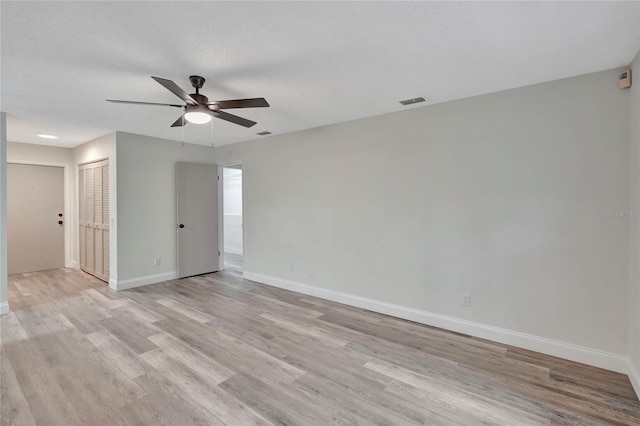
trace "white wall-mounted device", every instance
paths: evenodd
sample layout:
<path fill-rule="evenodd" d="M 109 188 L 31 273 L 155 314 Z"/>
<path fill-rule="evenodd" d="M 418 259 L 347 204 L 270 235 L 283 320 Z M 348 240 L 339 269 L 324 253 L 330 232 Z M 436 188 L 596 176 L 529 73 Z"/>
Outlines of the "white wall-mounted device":
<path fill-rule="evenodd" d="M 618 86 L 621 89 L 623 89 L 631 87 L 632 83 L 631 76 L 631 70 L 632 69 L 628 68 L 625 70 L 619 75 Z"/>

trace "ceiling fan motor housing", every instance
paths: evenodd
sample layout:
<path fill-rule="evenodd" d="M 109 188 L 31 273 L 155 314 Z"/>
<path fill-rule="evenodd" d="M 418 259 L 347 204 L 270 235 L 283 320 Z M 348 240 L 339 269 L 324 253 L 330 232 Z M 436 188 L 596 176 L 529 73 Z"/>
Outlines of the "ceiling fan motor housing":
<path fill-rule="evenodd" d="M 192 94 L 189 95 L 196 101 L 201 104 L 205 104 L 208 102 L 208 98 L 206 96 L 196 93 Z"/>

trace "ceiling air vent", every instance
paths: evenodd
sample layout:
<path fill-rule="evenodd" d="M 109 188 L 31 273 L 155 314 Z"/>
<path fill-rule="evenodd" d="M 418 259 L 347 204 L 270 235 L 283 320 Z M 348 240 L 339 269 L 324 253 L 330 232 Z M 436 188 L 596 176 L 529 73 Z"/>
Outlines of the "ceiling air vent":
<path fill-rule="evenodd" d="M 411 105 L 416 103 L 425 102 L 425 98 L 423 97 L 415 97 L 417 98 L 413 98 L 405 100 L 401 100 L 400 103 L 403 105 Z"/>
<path fill-rule="evenodd" d="M 262 136 L 269 135 L 272 133 L 268 131 L 261 131 L 263 132 L 261 132 L 255 134 Z"/>

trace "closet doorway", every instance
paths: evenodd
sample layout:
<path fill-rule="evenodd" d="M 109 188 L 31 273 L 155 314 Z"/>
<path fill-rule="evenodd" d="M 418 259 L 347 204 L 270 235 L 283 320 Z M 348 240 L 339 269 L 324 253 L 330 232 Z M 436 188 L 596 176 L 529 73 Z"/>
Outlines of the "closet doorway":
<path fill-rule="evenodd" d="M 109 233 L 109 164 L 108 159 L 96 162 L 80 165 L 78 169 L 79 199 L 79 246 L 80 268 L 84 271 L 106 282 L 109 281 L 110 260 L 109 255 L 110 246 Z"/>

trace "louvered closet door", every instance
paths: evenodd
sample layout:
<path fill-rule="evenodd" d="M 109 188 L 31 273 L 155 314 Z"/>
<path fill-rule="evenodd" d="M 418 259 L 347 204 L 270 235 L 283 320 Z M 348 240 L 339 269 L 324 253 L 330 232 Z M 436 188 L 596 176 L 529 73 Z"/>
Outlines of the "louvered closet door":
<path fill-rule="evenodd" d="M 79 166 L 79 194 L 80 230 L 79 234 L 80 244 L 80 263 L 81 269 L 105 281 L 109 280 L 109 169 L 108 160 Z"/>
<path fill-rule="evenodd" d="M 86 267 L 86 230 L 87 226 L 86 221 L 86 208 L 84 207 L 86 202 L 85 191 L 85 169 L 80 168 L 78 171 L 78 179 L 79 185 L 78 189 L 79 199 L 79 248 L 80 268 L 84 270 Z"/>
<path fill-rule="evenodd" d="M 109 166 L 107 162 L 102 168 L 102 221 L 101 225 L 102 239 L 101 237 L 102 245 L 102 256 L 103 274 L 105 282 L 109 280 L 110 260 L 109 254 L 110 252 L 109 225 L 110 220 L 109 207 Z"/>
<path fill-rule="evenodd" d="M 94 231 L 93 227 L 94 193 L 94 181 L 93 176 L 94 168 L 89 168 L 85 170 L 85 212 L 87 224 L 86 239 L 86 271 L 94 275 Z"/>
<path fill-rule="evenodd" d="M 102 235 L 102 167 L 98 167 L 94 169 L 94 213 L 93 217 L 94 225 L 94 271 L 95 275 L 104 280 L 104 277 Z"/>

